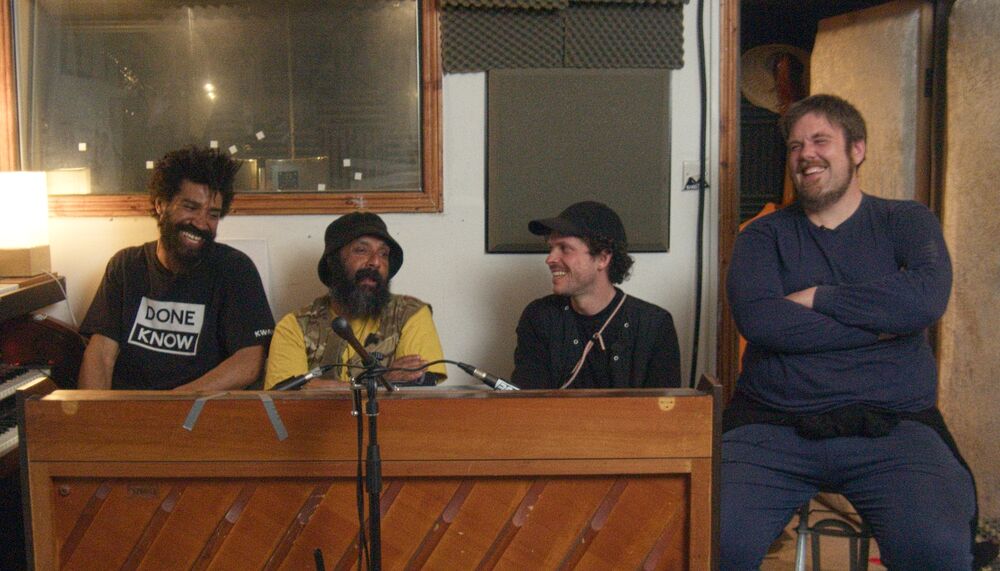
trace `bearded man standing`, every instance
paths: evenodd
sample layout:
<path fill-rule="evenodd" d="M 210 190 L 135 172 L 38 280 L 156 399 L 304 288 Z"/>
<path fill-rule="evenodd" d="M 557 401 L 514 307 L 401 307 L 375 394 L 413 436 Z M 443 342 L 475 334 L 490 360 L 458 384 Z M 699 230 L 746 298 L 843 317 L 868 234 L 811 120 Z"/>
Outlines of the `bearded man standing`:
<path fill-rule="evenodd" d="M 102 282 L 81 327 L 81 333 L 92 336 L 85 351 L 78 384 L 80 389 L 156 389 L 223 390 L 243 388 L 259 379 L 274 324 L 259 275 L 251 260 L 244 253 L 214 241 L 219 220 L 227 214 L 234 196 L 233 179 L 242 164 L 217 150 L 190 147 L 168 153 L 156 162 L 149 186 L 153 217 L 157 218 L 160 233 L 159 240 L 119 251 L 109 262 Z"/>
<path fill-rule="evenodd" d="M 394 369 L 414 369 L 389 371 L 384 376 L 389 382 L 416 385 L 432 385 L 447 378 L 443 362 L 422 370 L 429 362 L 443 359 L 443 354 L 429 305 L 414 297 L 390 293 L 390 280 L 399 270 L 403 261 L 403 249 L 390 235 L 384 222 L 378 215 L 368 212 L 355 212 L 340 217 L 329 225 L 325 234 L 325 250 L 318 264 L 318 276 L 329 291 L 307 306 L 285 316 L 278 322 L 268 358 L 265 387 L 269 389 L 281 381 L 325 365 L 349 365 L 335 367 L 331 375 L 335 382 L 343 381 L 361 371 L 361 359 L 350 346 L 333 332 L 330 322 L 340 315 L 348 320 L 355 336 L 370 353 L 381 353 L 387 360 L 381 364 Z M 316 379 L 307 386 L 318 387 L 328 386 L 331 381 Z"/>

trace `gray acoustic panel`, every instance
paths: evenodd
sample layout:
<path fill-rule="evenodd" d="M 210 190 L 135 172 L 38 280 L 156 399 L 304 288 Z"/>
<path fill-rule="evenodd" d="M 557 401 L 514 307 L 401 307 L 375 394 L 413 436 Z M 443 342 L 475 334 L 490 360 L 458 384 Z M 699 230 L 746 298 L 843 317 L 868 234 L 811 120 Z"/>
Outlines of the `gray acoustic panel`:
<path fill-rule="evenodd" d="M 566 20 L 565 35 L 565 63 L 567 67 L 612 68 L 659 68 L 680 69 L 683 65 L 683 14 L 681 5 L 625 5 L 575 4 L 563 12 Z"/>
<path fill-rule="evenodd" d="M 669 244 L 669 191 L 670 169 L 669 118 L 669 70 L 640 69 L 591 70 L 587 69 L 509 69 L 488 72 L 487 252 L 544 252 L 544 240 L 529 233 L 527 223 L 534 218 L 553 216 L 571 203 L 583 200 L 599 200 L 614 208 L 623 219 L 632 251 L 666 251 Z"/>
<path fill-rule="evenodd" d="M 457 7 L 470 8 L 513 8 L 533 10 L 547 10 L 562 9 L 568 6 L 570 0 L 441 0 L 441 6 L 445 8 Z"/>
<path fill-rule="evenodd" d="M 563 59 L 563 45 L 562 20 L 559 12 L 527 10 L 489 10 L 458 8 L 442 10 L 443 48 L 443 70 L 450 73 L 479 71 L 501 68 L 548 68 L 561 66 Z"/>

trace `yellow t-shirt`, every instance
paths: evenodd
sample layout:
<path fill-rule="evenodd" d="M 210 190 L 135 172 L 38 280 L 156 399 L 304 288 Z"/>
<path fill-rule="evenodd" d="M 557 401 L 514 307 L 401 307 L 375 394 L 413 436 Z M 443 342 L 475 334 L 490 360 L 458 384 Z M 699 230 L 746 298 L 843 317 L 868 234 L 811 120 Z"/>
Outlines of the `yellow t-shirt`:
<path fill-rule="evenodd" d="M 299 325 L 294 313 L 289 313 L 282 318 L 276 326 L 270 347 L 267 362 L 264 388 L 269 389 L 279 382 L 289 377 L 306 373 L 316 365 L 308 363 L 303 332 Z M 423 306 L 403 325 L 400 340 L 394 351 L 394 358 L 415 354 L 429 362 L 443 359 L 443 353 L 440 342 L 429 307 Z M 377 331 L 379 323 L 375 318 L 366 317 L 349 320 L 351 327 L 357 339 L 364 340 L 369 334 Z M 427 372 L 440 374 L 442 381 L 446 376 L 446 368 L 444 362 L 428 367 Z M 355 354 L 354 349 L 347 345 L 339 361 L 346 362 Z M 348 380 L 346 372 L 341 376 L 341 380 Z"/>

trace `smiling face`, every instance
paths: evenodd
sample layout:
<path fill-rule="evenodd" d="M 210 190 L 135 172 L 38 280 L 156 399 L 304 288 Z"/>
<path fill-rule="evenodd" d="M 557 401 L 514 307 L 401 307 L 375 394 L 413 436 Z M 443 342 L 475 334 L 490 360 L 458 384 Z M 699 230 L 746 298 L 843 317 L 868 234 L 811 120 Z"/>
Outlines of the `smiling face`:
<path fill-rule="evenodd" d="M 836 203 L 851 189 L 860 191 L 857 175 L 857 168 L 864 159 L 866 148 L 864 140 L 847 143 L 843 128 L 834 125 L 823 115 L 812 112 L 801 117 L 790 130 L 787 143 L 788 149 L 788 164 L 799 202 L 807 212 L 819 212 Z"/>
<path fill-rule="evenodd" d="M 548 237 L 549 254 L 546 261 L 552 276 L 553 293 L 574 298 L 584 297 L 612 287 L 607 274 L 607 269 L 612 256 L 607 250 L 592 256 L 586 243 L 578 237 L 562 235 L 554 231 Z"/>
<path fill-rule="evenodd" d="M 172 271 L 183 271 L 192 267 L 198 263 L 209 246 L 214 242 L 222 208 L 222 198 L 219 193 L 211 191 L 206 184 L 194 183 L 186 179 L 181 182 L 179 190 L 168 202 L 160 199 L 155 204 L 160 232 L 157 253 L 161 263 Z"/>

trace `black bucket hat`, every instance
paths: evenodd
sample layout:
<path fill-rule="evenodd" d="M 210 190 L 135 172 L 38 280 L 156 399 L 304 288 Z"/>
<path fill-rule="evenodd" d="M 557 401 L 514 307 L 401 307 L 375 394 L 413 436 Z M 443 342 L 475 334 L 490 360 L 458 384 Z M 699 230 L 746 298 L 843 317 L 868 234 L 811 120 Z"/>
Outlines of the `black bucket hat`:
<path fill-rule="evenodd" d="M 398 272 L 403 262 L 403 252 L 399 244 L 390 236 L 383 220 L 376 214 L 368 212 L 354 212 L 342 216 L 329 224 L 325 232 L 325 250 L 318 264 L 318 274 L 321 281 L 328 287 L 332 287 L 332 273 L 328 263 L 329 255 L 338 253 L 341 248 L 357 238 L 367 235 L 378 237 L 388 245 L 390 250 L 388 276 L 389 280 Z"/>
<path fill-rule="evenodd" d="M 548 235 L 554 231 L 564 235 L 591 238 L 601 238 L 619 243 L 627 249 L 627 239 L 623 224 L 619 216 L 609 207 L 603 203 L 592 201 L 583 201 L 571 205 L 561 212 L 557 217 L 534 220 L 529 223 L 529 231 L 536 235 Z"/>

